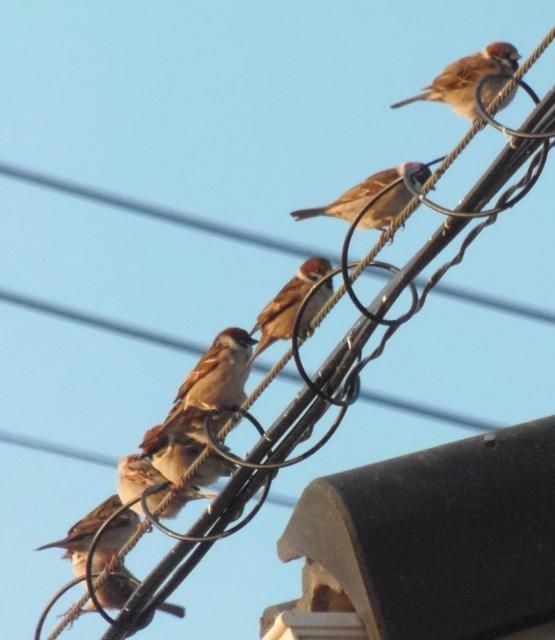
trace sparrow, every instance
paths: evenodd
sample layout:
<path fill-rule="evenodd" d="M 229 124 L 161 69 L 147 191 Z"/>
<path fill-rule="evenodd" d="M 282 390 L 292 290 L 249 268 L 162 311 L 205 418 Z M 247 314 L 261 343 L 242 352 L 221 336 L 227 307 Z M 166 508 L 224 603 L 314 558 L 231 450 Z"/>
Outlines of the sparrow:
<path fill-rule="evenodd" d="M 257 343 L 244 329 L 230 327 L 219 333 L 206 353 L 187 376 L 179 389 L 172 408 L 162 425 L 161 434 L 170 434 L 178 432 L 184 436 L 190 433 L 203 434 L 204 418 L 211 412 L 241 405 L 247 397 L 244 391 L 244 386 L 252 365 L 252 345 Z M 221 416 L 227 421 L 229 414 Z"/>
<path fill-rule="evenodd" d="M 169 480 L 153 466 L 150 460 L 138 454 L 131 454 L 120 459 L 118 466 L 118 492 L 120 499 L 124 503 L 143 494 L 144 490 L 155 485 L 168 483 L 169 489 Z M 185 504 L 192 500 L 203 498 L 216 498 L 217 494 L 200 491 L 195 485 L 187 485 L 182 491 L 177 494 L 172 502 L 161 515 L 166 518 L 174 518 Z M 148 510 L 153 513 L 167 494 L 167 490 L 163 489 L 147 497 Z M 141 503 L 137 502 L 130 508 L 139 514 L 143 513 Z"/>
<path fill-rule="evenodd" d="M 40 546 L 35 550 L 41 550 L 58 547 L 66 550 L 62 557 L 70 559 L 72 552 L 87 552 L 95 534 L 103 523 L 123 505 L 118 495 L 112 495 L 70 528 L 65 538 Z M 108 553 L 118 553 L 140 524 L 140 518 L 136 513 L 128 509 L 119 514 L 110 524 L 101 537 L 96 551 Z"/>
<path fill-rule="evenodd" d="M 178 416 L 180 420 L 174 420 L 168 424 L 164 425 L 161 432 L 164 436 L 167 434 L 172 438 L 186 444 L 189 443 L 211 447 L 210 441 L 206 435 L 206 426 L 208 426 L 210 432 L 216 435 L 222 426 L 226 424 L 233 414 L 233 410 L 228 411 L 199 413 L 195 416 L 186 415 L 182 416 Z M 220 447 L 229 452 L 229 448 L 223 445 L 220 440 Z"/>
<path fill-rule="evenodd" d="M 204 444 L 208 444 L 204 430 L 195 437 L 197 430 L 193 424 L 183 429 L 174 430 L 171 434 L 163 431 L 163 425 L 159 424 L 153 427 L 146 432 L 140 447 L 143 451 L 143 456 L 147 457 L 155 468 L 169 480 L 174 483 L 178 482 L 184 473 L 204 449 Z M 204 462 L 191 479 L 191 484 L 201 486 L 211 486 L 219 477 L 231 475 L 235 469 L 235 465 L 213 452 L 211 456 Z"/>
<path fill-rule="evenodd" d="M 261 336 L 253 356 L 253 360 L 274 342 L 280 339 L 290 339 L 293 333 L 297 312 L 306 296 L 318 281 L 332 270 L 332 265 L 327 259 L 320 257 L 311 257 L 302 264 L 295 275 L 277 294 L 271 302 L 267 304 L 258 316 L 254 327 L 251 333 L 261 330 Z M 327 301 L 333 293 L 333 284 L 330 278 L 319 289 L 312 298 L 305 309 L 299 326 L 301 333 L 306 332 L 312 320 Z"/>
<path fill-rule="evenodd" d="M 398 167 L 384 170 L 370 176 L 365 180 L 347 191 L 338 199 L 327 206 L 293 211 L 290 215 L 297 220 L 323 215 L 341 218 L 351 223 L 364 207 L 384 188 L 409 173 L 417 184 L 422 185 L 431 175 L 431 171 L 425 164 L 417 162 L 405 162 Z M 364 215 L 356 228 L 385 230 L 413 197 L 401 179 L 399 183 L 374 203 Z"/>
<path fill-rule="evenodd" d="M 393 109 L 418 101 L 434 101 L 448 104 L 459 116 L 472 119 L 478 117 L 475 102 L 475 97 L 477 86 L 485 76 L 501 74 L 505 77 L 496 77 L 485 83 L 481 92 L 481 101 L 486 107 L 496 96 L 518 68 L 518 61 L 521 57 L 517 50 L 512 44 L 504 42 L 496 42 L 488 45 L 481 51 L 462 58 L 448 65 L 420 94 L 391 105 Z M 504 101 L 501 108 L 505 107 L 510 103 L 516 91 L 516 87 Z"/>
<path fill-rule="evenodd" d="M 139 584 L 139 581 L 120 561 L 109 574 L 107 578 L 95 593 L 100 605 L 106 609 L 121 609 Z M 73 573 L 78 579 L 86 575 L 87 552 L 75 551 L 71 555 Z M 103 571 L 113 559 L 113 555 L 100 553 L 95 553 L 92 564 L 92 573 L 98 573 Z M 157 608 L 170 614 L 183 618 L 186 610 L 181 606 L 168 603 L 161 603 Z M 95 605 L 90 599 L 82 611 L 96 611 Z"/>

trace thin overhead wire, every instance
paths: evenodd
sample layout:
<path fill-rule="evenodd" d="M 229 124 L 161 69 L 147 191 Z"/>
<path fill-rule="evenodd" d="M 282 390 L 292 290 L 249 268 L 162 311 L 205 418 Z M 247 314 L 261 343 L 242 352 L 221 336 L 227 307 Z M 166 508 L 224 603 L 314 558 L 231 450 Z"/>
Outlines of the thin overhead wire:
<path fill-rule="evenodd" d="M 340 259 L 339 255 L 326 252 L 320 247 L 281 239 L 270 235 L 228 224 L 176 209 L 146 202 L 129 196 L 122 195 L 74 181 L 56 177 L 42 172 L 5 162 L 0 162 L 0 174 L 11 179 L 115 208 L 161 222 L 188 228 L 219 237 L 228 241 L 238 242 L 303 259 L 311 255 L 320 255 L 335 263 L 339 263 Z M 555 325 L 555 311 L 513 300 L 489 293 L 485 293 L 455 285 L 440 284 L 434 289 L 437 293 L 461 302 L 535 321 Z M 415 278 L 415 284 L 420 287 L 425 286 L 425 278 Z M 372 277 L 386 279 L 386 275 L 379 273 L 371 273 Z"/>
<path fill-rule="evenodd" d="M 47 315 L 150 344 L 193 355 L 198 357 L 204 354 L 208 347 L 200 343 L 172 336 L 105 317 L 16 292 L 0 288 L 0 301 Z M 394 395 L 386 392 L 362 389 L 360 395 L 362 401 L 380 405 L 385 408 L 410 414 L 478 432 L 500 428 L 502 424 L 493 420 L 469 415 L 450 409 L 445 409 L 429 404 Z M 302 380 L 296 372 L 281 370 L 279 378 L 297 384 Z M 253 369 L 265 375 L 271 370 L 270 366 L 255 362 Z"/>
<path fill-rule="evenodd" d="M 112 468 L 117 467 L 118 461 L 116 457 L 75 447 L 71 447 L 64 444 L 37 438 L 4 430 L 0 430 L 0 442 L 11 445 L 43 453 L 47 453 L 100 466 Z"/>

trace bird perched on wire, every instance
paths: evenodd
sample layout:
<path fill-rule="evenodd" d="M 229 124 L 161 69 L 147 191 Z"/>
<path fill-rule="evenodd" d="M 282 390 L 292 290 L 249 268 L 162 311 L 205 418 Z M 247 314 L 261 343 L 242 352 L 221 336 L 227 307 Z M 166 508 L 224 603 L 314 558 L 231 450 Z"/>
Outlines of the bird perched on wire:
<path fill-rule="evenodd" d="M 473 119 L 478 117 L 475 102 L 476 91 L 479 84 L 486 76 L 497 76 L 484 83 L 481 93 L 481 102 L 486 107 L 501 90 L 508 80 L 518 68 L 518 61 L 521 57 L 517 50 L 512 44 L 504 42 L 496 42 L 488 45 L 481 51 L 462 58 L 448 65 L 420 94 L 391 105 L 395 109 L 417 101 L 432 101 L 444 103 L 450 106 L 459 116 Z M 516 89 L 510 93 L 502 104 L 503 108 L 508 105 L 514 96 Z"/>
<path fill-rule="evenodd" d="M 352 223 L 363 207 L 367 205 L 385 188 L 397 181 L 399 182 L 371 205 L 358 224 L 357 228 L 385 230 L 413 197 L 401 178 L 408 173 L 417 184 L 421 185 L 432 175 L 428 166 L 419 162 L 405 162 L 398 167 L 386 169 L 370 176 L 365 180 L 348 190 L 338 199 L 327 206 L 293 211 L 290 215 L 297 220 L 323 215 L 340 218 Z"/>
<path fill-rule="evenodd" d="M 177 418 L 185 419 L 208 412 L 240 405 L 246 398 L 244 386 L 251 369 L 252 346 L 257 342 L 243 329 L 231 327 L 219 333 L 206 353 L 187 376 L 179 389 L 172 408 L 163 425 L 165 427 Z"/>
<path fill-rule="evenodd" d="M 121 609 L 140 583 L 121 561 L 108 569 L 109 573 L 105 581 L 96 589 L 95 594 L 100 605 L 106 609 Z M 80 578 L 86 575 L 87 552 L 76 551 L 71 554 L 72 567 L 75 577 Z M 101 573 L 108 565 L 113 564 L 113 556 L 103 553 L 95 553 L 92 563 L 92 574 Z M 157 609 L 181 618 L 185 617 L 185 609 L 181 606 L 165 602 L 158 605 Z M 96 611 L 95 604 L 90 599 L 82 611 Z"/>
<path fill-rule="evenodd" d="M 288 339 L 292 337 L 297 313 L 303 301 L 314 286 L 325 276 L 332 271 L 332 265 L 327 259 L 320 257 L 311 257 L 302 264 L 295 275 L 264 308 L 258 316 L 254 327 L 251 332 L 261 331 L 261 336 L 253 356 L 253 360 L 278 339 Z M 308 329 L 312 320 L 334 292 L 331 277 L 321 286 L 308 303 L 299 324 L 301 335 Z"/>
<path fill-rule="evenodd" d="M 176 430 L 173 434 L 163 430 L 163 425 L 159 424 L 153 427 L 146 432 L 140 447 L 143 451 L 143 455 L 149 459 L 154 467 L 173 483 L 177 483 L 204 449 L 203 444 L 208 444 L 202 425 L 191 424 L 187 429 L 187 435 L 184 429 Z M 231 475 L 235 469 L 235 465 L 213 452 L 194 474 L 190 481 L 191 485 L 210 486 L 220 477 Z M 225 445 L 221 446 L 226 449 Z"/>
<path fill-rule="evenodd" d="M 62 548 L 67 550 L 62 557 L 70 559 L 72 552 L 87 552 L 96 533 L 106 520 L 122 507 L 122 503 L 118 495 L 112 495 L 70 528 L 66 537 L 60 540 L 40 546 L 37 550 L 42 550 L 50 548 Z M 97 552 L 106 553 L 118 553 L 140 524 L 140 517 L 134 512 L 128 509 L 115 517 L 106 528 L 98 543 Z"/>
<path fill-rule="evenodd" d="M 159 484 L 162 490 L 149 495 L 146 500 L 148 509 L 151 513 L 156 510 L 166 495 L 171 482 L 153 466 L 150 460 L 140 454 L 131 454 L 120 459 L 118 466 L 118 494 L 123 503 L 142 495 L 145 490 Z M 214 499 L 218 494 L 200 491 L 195 485 L 186 485 L 184 489 L 177 493 L 171 503 L 161 515 L 166 518 L 172 518 L 176 516 L 184 505 L 189 501 L 204 498 Z M 143 510 L 140 501 L 129 507 L 137 513 L 142 514 Z"/>

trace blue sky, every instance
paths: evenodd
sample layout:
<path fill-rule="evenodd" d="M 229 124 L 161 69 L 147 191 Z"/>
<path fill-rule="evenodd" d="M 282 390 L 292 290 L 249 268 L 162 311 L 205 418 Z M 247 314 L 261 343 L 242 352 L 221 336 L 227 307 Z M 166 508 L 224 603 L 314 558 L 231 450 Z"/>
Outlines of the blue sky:
<path fill-rule="evenodd" d="M 417 92 L 449 62 L 496 40 L 510 40 L 526 57 L 546 33 L 552 2 L 538 0 L 532 12 L 521 4 L 495 1 L 454 6 L 441 2 L 284 1 L 280 2 L 11 3 L 3 7 L 0 43 L 3 77 L 3 116 L 0 120 L 1 161 L 17 164 L 337 253 L 347 225 L 331 218 L 294 223 L 287 213 L 294 209 L 327 203 L 369 174 L 407 160 L 429 160 L 450 151 L 470 126 L 442 105 L 418 104 L 396 112 L 387 105 Z M 0 177 L 2 207 L 0 243 L 0 286 L 207 344 L 227 325 L 251 328 L 259 311 L 297 269 L 300 259 L 149 220 Z M 114 456 L 134 452 L 145 430 L 165 416 L 180 382 L 197 358 L 1 305 L 0 322 L 2 429 Z M 553 413 L 553 327 L 433 295 L 422 312 L 395 335 L 383 356 L 364 371 L 364 387 L 508 425 Z M 113 470 L 2 444 L 0 458 L 10 484 L 2 502 L 8 519 L 0 534 L 5 558 L 3 596 L 10 605 L 2 618 L 7 637 L 29 637 L 44 603 L 72 574 L 56 551 L 34 552 L 34 547 L 62 536 L 71 525 L 116 489 Z M 265 606 L 296 597 L 300 591 L 300 563 L 281 564 L 274 549 L 291 511 L 269 504 L 243 532 L 216 545 L 172 599 L 188 607 L 184 622 L 159 614 L 142 639 L 178 632 L 200 638 L 230 637 L 256 637 L 259 616 Z M 462 265 L 449 273 L 447 283 L 553 309 L 552 240 L 554 229 L 549 163 L 534 192 L 479 237 Z M 279 473 L 274 490 L 294 498 L 315 477 L 473 435 L 462 428 L 359 402 L 327 448 L 303 464 Z M 436 199 L 453 207 L 506 142 L 502 135 L 488 129 L 477 138 L 433 193 Z M 382 258 L 401 266 L 443 221 L 437 213 L 420 208 Z M 307 366 L 314 367 L 356 316 L 344 301 L 306 350 Z M 143 577 L 171 545 L 160 533 L 151 533 L 128 559 L 128 567 Z M 293 384 L 277 381 L 252 410 L 268 425 L 297 392 Z M 526 78 L 541 96 L 550 88 L 555 53 L 551 48 Z M 69 633 L 85 640 L 100 637 L 106 623 L 88 614 Z M 511 126 L 523 121 L 531 102 L 520 95 L 501 117 Z M 353 254 L 365 253 L 378 236 L 370 231 L 355 238 Z M 240 454 L 254 441 L 247 427 L 231 440 Z M 379 290 L 379 281 L 365 279 L 361 295 L 369 300 Z M 286 347 L 279 344 L 263 355 L 270 365 Z M 184 530 L 196 513 L 193 508 L 177 521 Z M 260 376 L 254 374 L 246 386 L 252 390 Z"/>

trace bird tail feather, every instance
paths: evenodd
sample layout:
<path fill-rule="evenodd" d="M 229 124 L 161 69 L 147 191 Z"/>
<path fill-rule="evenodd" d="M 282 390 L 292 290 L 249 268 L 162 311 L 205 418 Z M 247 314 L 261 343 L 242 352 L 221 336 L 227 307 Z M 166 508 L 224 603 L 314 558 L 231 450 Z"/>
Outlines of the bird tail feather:
<path fill-rule="evenodd" d="M 180 618 L 184 618 L 186 613 L 184 607 L 177 605 L 165 602 L 164 602 L 157 605 L 157 609 Z"/>
<path fill-rule="evenodd" d="M 304 209 L 294 211 L 289 214 L 296 220 L 300 220 L 321 215 L 325 215 L 325 209 L 321 207 L 316 208 Z"/>
<path fill-rule="evenodd" d="M 390 105 L 390 108 L 394 109 L 399 108 L 412 103 L 419 101 L 426 100 L 429 94 L 428 92 L 424 92 L 419 94 Z"/>
<path fill-rule="evenodd" d="M 262 335 L 259 341 L 255 350 L 254 351 L 250 361 L 252 363 L 264 351 L 277 340 L 273 337 L 267 336 Z"/>
<path fill-rule="evenodd" d="M 63 547 L 63 543 L 66 542 L 66 539 L 62 539 L 54 542 L 43 545 L 35 549 L 35 551 L 45 550 L 46 549 L 59 547 Z"/>

